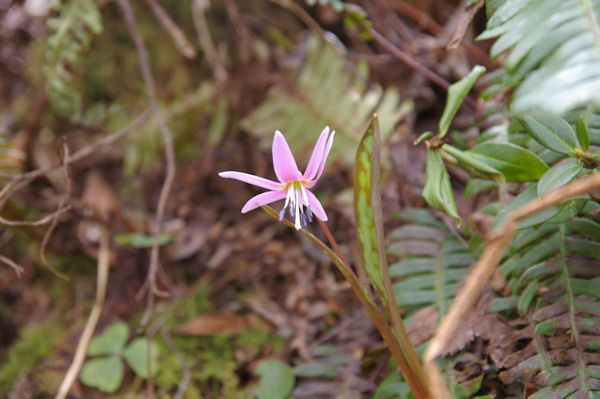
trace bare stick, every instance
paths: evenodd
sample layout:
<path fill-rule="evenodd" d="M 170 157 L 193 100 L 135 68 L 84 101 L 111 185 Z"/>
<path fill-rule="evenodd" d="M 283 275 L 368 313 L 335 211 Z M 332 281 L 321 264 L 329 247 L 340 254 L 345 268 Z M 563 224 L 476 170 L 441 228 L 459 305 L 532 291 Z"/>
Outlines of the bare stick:
<path fill-rule="evenodd" d="M 151 249 L 149 268 L 147 278 L 149 289 L 146 311 L 140 325 L 146 327 L 154 309 L 155 294 L 162 294 L 158 289 L 156 281 L 159 264 L 159 239 L 162 231 L 164 215 L 167 201 L 175 176 L 174 134 L 167 125 L 159 109 L 156 94 L 155 84 L 152 76 L 146 48 L 143 40 L 139 33 L 131 5 L 128 0 L 117 0 L 135 45 L 138 56 L 141 72 L 146 89 L 154 119 L 162 134 L 165 147 L 166 175 L 162 185 L 155 217 L 155 228 L 153 245 Z M 147 384 L 147 394 L 150 398 L 154 397 L 152 384 L 149 378 Z"/>
<path fill-rule="evenodd" d="M 397 47 L 376 30 L 370 27 L 367 31 L 377 43 L 401 61 L 414 70 L 420 73 L 437 85 L 445 90 L 449 89 L 450 83 L 440 76 L 415 60 L 403 51 Z"/>
<path fill-rule="evenodd" d="M 182 354 L 178 349 L 172 339 L 167 329 L 163 325 L 160 329 L 163 338 L 169 347 L 175 355 L 179 363 L 183 370 L 183 374 L 181 382 L 179 383 L 179 387 L 174 399 L 183 399 L 183 398 L 191 380 L 191 370 L 189 365 Z"/>
<path fill-rule="evenodd" d="M 15 272 L 19 278 L 24 271 L 23 267 L 18 264 L 9 258 L 5 256 L 0 254 L 0 262 L 4 263 L 10 267 L 14 269 Z"/>
<path fill-rule="evenodd" d="M 205 56 L 213 72 L 215 79 L 219 82 L 224 81 L 227 77 L 227 73 L 220 60 L 214 44 L 212 38 L 204 13 L 209 7 L 209 0 L 192 0 L 192 12 L 193 22 L 197 32 L 199 41 Z"/>
<path fill-rule="evenodd" d="M 452 51 L 457 49 L 460 45 L 466 32 L 467 28 L 477 12 L 483 5 L 483 0 L 479 0 L 478 2 L 473 5 L 469 6 L 468 10 L 463 14 L 461 18 L 458 26 L 453 36 L 447 45 L 447 49 Z"/>
<path fill-rule="evenodd" d="M 507 215 L 505 222 L 502 228 L 491 234 L 491 238 L 479 260 L 468 276 L 463 287 L 439 325 L 436 333 L 425 351 L 424 358 L 425 367 L 431 379 L 434 398 L 441 399 L 450 398 L 450 394 L 435 360 L 449 343 L 454 333 L 472 308 L 500 260 L 516 231 L 519 220 L 544 209 L 558 204 L 574 197 L 591 193 L 600 189 L 600 171 L 588 177 L 582 178 L 558 189 L 549 192 Z"/>
<path fill-rule="evenodd" d="M 175 175 L 175 160 L 173 144 L 173 133 L 168 127 L 163 117 L 158 108 L 155 85 L 151 72 L 146 47 L 138 31 L 134 15 L 130 4 L 128 0 L 117 0 L 120 6 L 131 35 L 133 37 L 138 55 L 142 75 L 149 99 L 154 118 L 163 136 L 165 147 L 166 169 L 166 175 L 161 190 L 155 217 L 156 227 L 154 234 L 154 241 L 151 253 L 150 266 L 148 276 L 148 280 L 152 296 L 158 291 L 156 285 L 156 275 L 158 267 L 159 247 L 159 239 L 162 228 L 166 204 L 168 197 Z"/>
<path fill-rule="evenodd" d="M 92 337 L 101 313 L 105 298 L 110 264 L 110 242 L 109 233 L 105 226 L 101 226 L 100 246 L 98 257 L 97 284 L 95 301 L 77 346 L 74 357 L 68 370 L 63 379 L 55 399 L 65 399 L 67 396 L 75 380 L 78 376 L 85 358 L 87 348 Z"/>
<path fill-rule="evenodd" d="M 92 145 L 83 148 L 68 157 L 67 162 L 71 164 L 87 157 L 92 154 L 97 152 L 103 148 L 112 144 L 124 137 L 146 120 L 152 114 L 149 108 L 141 114 L 132 122 L 124 128 L 105 137 Z M 58 162 L 50 166 L 42 169 L 38 169 L 25 173 L 17 175 L 10 175 L 10 181 L 0 191 L 0 209 L 11 192 L 61 166 L 65 162 Z"/>
<path fill-rule="evenodd" d="M 48 261 L 46 257 L 46 249 L 51 236 L 59 222 L 59 218 L 57 212 L 65 207 L 66 202 L 70 196 L 72 191 L 72 180 L 70 176 L 68 160 L 70 152 L 65 139 L 63 139 L 64 172 L 66 180 L 66 192 L 61 199 L 54 217 L 49 227 L 46 231 L 41 244 L 40 251 L 40 257 L 44 265 L 50 269 L 54 274 L 63 279 L 68 280 L 68 277 L 64 274 L 57 271 Z"/>
<path fill-rule="evenodd" d="M 159 3 L 157 0 L 146 0 L 146 2 L 163 27 L 169 34 L 173 40 L 176 46 L 185 57 L 191 59 L 196 57 L 197 53 L 194 47 L 187 39 L 183 32 L 175 23 L 169 15 Z"/>

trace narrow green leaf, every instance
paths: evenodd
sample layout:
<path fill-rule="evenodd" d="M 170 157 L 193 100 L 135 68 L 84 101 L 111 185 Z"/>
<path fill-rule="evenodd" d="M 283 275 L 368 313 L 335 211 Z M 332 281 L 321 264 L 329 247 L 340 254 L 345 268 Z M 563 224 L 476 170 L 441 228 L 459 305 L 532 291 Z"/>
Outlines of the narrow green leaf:
<path fill-rule="evenodd" d="M 101 358 L 88 360 L 84 365 L 81 371 L 80 378 L 83 384 L 96 388 L 108 394 L 116 392 L 119 388 L 121 386 L 124 374 L 124 368 L 122 360 L 117 356 L 110 356 Z"/>
<path fill-rule="evenodd" d="M 471 178 L 468 182 L 464 192 L 465 199 L 469 199 L 480 192 L 490 188 L 498 187 L 498 182 L 493 180 L 488 180 L 475 178 Z"/>
<path fill-rule="evenodd" d="M 88 347 L 87 354 L 91 356 L 104 355 L 119 354 L 123 349 L 129 337 L 129 329 L 126 323 L 118 322 L 109 326 L 100 334 L 93 338 Z"/>
<path fill-rule="evenodd" d="M 556 152 L 572 155 L 575 153 L 575 149 L 578 145 L 576 134 L 568 123 L 564 120 L 550 113 L 540 110 L 528 112 L 521 120 L 524 126 L 532 137 L 541 144 L 550 149 Z"/>
<path fill-rule="evenodd" d="M 519 182 L 537 180 L 548 170 L 548 166 L 535 154 L 523 148 L 513 144 L 496 142 L 485 142 L 475 146 L 470 150 L 465 152 L 479 159 L 482 162 L 499 171 L 503 174 L 507 182 Z"/>
<path fill-rule="evenodd" d="M 534 331 L 536 335 L 544 335 L 549 334 L 555 331 L 558 327 L 555 322 L 554 322 L 550 320 L 546 320 L 537 324 Z"/>
<path fill-rule="evenodd" d="M 429 205 L 436 209 L 445 211 L 447 214 L 455 219 L 457 224 L 460 225 L 461 220 L 458 214 L 451 185 L 449 176 L 442 159 L 441 154 L 437 151 L 431 148 L 427 150 L 426 171 L 426 180 L 422 195 Z"/>
<path fill-rule="evenodd" d="M 583 115 L 580 115 L 576 123 L 576 132 L 578 140 L 581 146 L 584 151 L 589 151 L 590 142 L 589 133 L 587 126 L 583 117 Z"/>
<path fill-rule="evenodd" d="M 582 165 L 576 162 L 565 162 L 565 163 L 555 166 L 547 171 L 540 179 L 537 186 L 537 195 L 541 196 L 550 191 L 566 184 L 573 180 L 581 171 L 583 167 Z"/>
<path fill-rule="evenodd" d="M 369 278 L 381 299 L 387 302 L 383 282 L 380 253 L 383 249 L 383 235 L 379 181 L 379 130 L 376 116 L 374 116 L 360 142 L 356 156 L 354 174 L 354 205 L 356 228 L 366 271 Z"/>
<path fill-rule="evenodd" d="M 455 158 L 461 163 L 466 166 L 482 174 L 490 177 L 495 180 L 502 180 L 503 176 L 501 172 L 490 165 L 484 160 L 479 157 L 473 155 L 468 151 L 462 151 L 448 144 L 444 144 L 442 147 L 443 150 L 450 155 Z"/>
<path fill-rule="evenodd" d="M 154 238 L 152 235 L 148 235 L 141 232 L 134 232 L 130 233 L 124 233 L 115 235 L 114 239 L 117 244 L 122 245 L 130 245 L 137 248 L 151 248 L 154 242 Z M 173 239 L 172 235 L 167 234 L 163 234 L 159 236 L 159 245 L 162 246 L 170 243 Z"/>
<path fill-rule="evenodd" d="M 426 140 L 431 138 L 434 134 L 430 131 L 427 131 L 423 133 L 412 143 L 415 145 L 417 145 Z"/>
<path fill-rule="evenodd" d="M 144 378 L 148 378 L 148 347 L 146 338 L 139 337 L 135 339 L 128 345 L 123 354 L 124 358 L 138 376 Z M 152 340 L 150 344 L 151 367 L 150 367 L 152 375 L 155 375 L 158 369 L 158 359 L 160 350 L 158 345 Z"/>
<path fill-rule="evenodd" d="M 512 310 L 516 309 L 519 297 L 517 296 L 513 296 L 509 297 L 502 297 L 494 298 L 490 304 L 487 312 L 496 313 L 508 310 Z"/>
<path fill-rule="evenodd" d="M 289 397 L 294 387 L 295 379 L 293 371 L 290 366 L 278 359 L 271 359 L 261 361 L 256 368 L 254 374 L 260 377 L 260 382 L 258 386 L 254 391 L 256 395 L 257 399 L 285 399 Z"/>
<path fill-rule="evenodd" d="M 466 96 L 477 80 L 486 70 L 483 66 L 476 65 L 467 76 L 449 87 L 447 100 L 445 108 L 439 123 L 439 136 L 441 137 L 445 136 L 455 115 Z"/>
<path fill-rule="evenodd" d="M 293 372 L 296 377 L 311 378 L 327 378 L 331 379 L 336 378 L 337 374 L 337 369 L 335 365 L 327 362 L 321 361 L 313 361 L 311 362 L 303 363 L 297 366 L 293 370 Z"/>

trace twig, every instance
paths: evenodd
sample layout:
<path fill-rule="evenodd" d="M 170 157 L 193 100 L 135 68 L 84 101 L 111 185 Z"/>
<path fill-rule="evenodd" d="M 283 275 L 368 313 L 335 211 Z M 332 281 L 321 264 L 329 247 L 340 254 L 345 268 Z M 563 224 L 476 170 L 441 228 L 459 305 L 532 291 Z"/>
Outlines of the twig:
<path fill-rule="evenodd" d="M 321 37 L 325 37 L 325 32 L 323 28 L 315 21 L 309 13 L 297 4 L 290 0 L 270 0 L 271 2 L 276 4 L 282 7 L 287 9 L 297 16 L 302 22 Z"/>
<path fill-rule="evenodd" d="M 82 148 L 67 158 L 68 165 L 74 163 L 94 153 L 98 152 L 102 148 L 112 144 L 124 137 L 146 120 L 152 114 L 150 108 L 141 114 L 132 122 L 124 128 L 105 137 L 92 145 Z M 62 161 L 42 169 L 38 169 L 24 173 L 10 176 L 10 181 L 4 186 L 0 192 L 0 210 L 5 202 L 9 193 L 19 188 L 57 168 L 65 163 Z"/>
<path fill-rule="evenodd" d="M 63 196 L 58 206 L 58 209 L 49 227 L 45 233 L 40 248 L 40 257 L 44 265 L 56 275 L 64 280 L 68 280 L 68 277 L 54 268 L 48 261 L 46 257 L 46 249 L 51 236 L 59 222 L 58 211 L 65 208 L 65 204 L 72 192 L 72 182 L 69 171 L 69 166 L 68 161 L 70 152 L 65 138 L 63 140 L 63 154 L 64 172 L 66 180 L 66 192 Z"/>
<path fill-rule="evenodd" d="M 183 370 L 183 375 L 177 392 L 173 399 L 183 399 L 188 387 L 191 380 L 191 370 L 189 365 L 182 354 L 178 349 L 172 339 L 167 329 L 163 325 L 160 329 L 163 338 L 169 347 L 173 352 Z"/>
<path fill-rule="evenodd" d="M 87 348 L 92 337 L 100 316 L 105 299 L 107 286 L 110 263 L 110 239 L 108 230 L 105 226 L 101 226 L 100 246 L 98 256 L 97 284 L 95 300 L 89 316 L 77 346 L 74 357 L 68 370 L 63 379 L 55 399 L 65 399 L 69 392 L 82 367 L 85 357 Z"/>
<path fill-rule="evenodd" d="M 4 263 L 13 269 L 19 278 L 24 271 L 24 268 L 9 258 L 5 256 L 0 254 L 0 262 Z"/>
<path fill-rule="evenodd" d="M 157 0 L 146 0 L 146 2 L 163 27 L 169 34 L 173 40 L 176 46 L 185 57 L 191 59 L 195 58 L 197 54 L 196 50 L 188 40 L 183 32 L 175 23 L 169 15 L 159 3 Z"/>
<path fill-rule="evenodd" d="M 204 13 L 209 7 L 209 0 L 192 0 L 192 12 L 193 22 L 196 29 L 199 41 L 205 56 L 213 72 L 215 79 L 219 82 L 224 81 L 227 77 L 227 73 L 220 60 L 214 44 L 211 35 Z"/>
<path fill-rule="evenodd" d="M 373 28 L 368 28 L 367 31 L 376 42 L 393 55 L 408 66 L 418 72 L 419 72 L 434 83 L 445 90 L 449 89 L 450 83 L 440 76 L 415 60 L 384 37 L 383 35 Z"/>
<path fill-rule="evenodd" d="M 398 12 L 406 16 L 422 26 L 427 31 L 435 35 L 443 35 L 447 33 L 444 27 L 431 18 L 430 16 L 403 0 L 394 0 L 392 3 L 393 8 Z M 476 62 L 485 66 L 489 69 L 492 69 L 495 65 L 488 54 L 483 51 L 478 47 L 469 42 L 461 41 L 460 44 L 475 58 Z"/>
<path fill-rule="evenodd" d="M 47 224 L 52 222 L 56 218 L 67 211 L 71 209 L 71 205 L 68 205 L 58 209 L 51 214 L 36 220 L 32 221 L 18 221 L 8 220 L 0 216 L 0 223 L 9 226 L 39 226 Z"/>
<path fill-rule="evenodd" d="M 507 215 L 504 225 L 497 232 L 492 233 L 483 253 L 466 280 L 463 287 L 439 325 L 436 333 L 427 348 L 424 355 L 424 363 L 432 383 L 433 397 L 437 399 L 450 398 L 450 394 L 445 384 L 444 379 L 436 363 L 436 359 L 448 345 L 454 333 L 476 301 L 500 260 L 517 229 L 518 223 L 523 218 L 572 198 L 600 190 L 600 171 L 592 175 L 578 180 L 560 188 L 552 191 L 530 202 Z"/>
<path fill-rule="evenodd" d="M 162 231 L 164 215 L 167 201 L 175 176 L 174 134 L 167 125 L 158 107 L 155 85 L 150 68 L 147 51 L 143 40 L 139 33 L 133 12 L 129 0 L 117 0 L 131 35 L 134 41 L 139 60 L 140 68 L 150 104 L 150 109 L 163 137 L 165 147 L 166 175 L 163 182 L 155 215 L 155 228 L 153 245 L 151 249 L 149 268 L 147 278 L 149 289 L 146 311 L 141 322 L 141 326 L 145 327 L 149 321 L 153 311 L 155 294 L 160 293 L 156 283 L 157 272 L 159 265 L 159 239 Z M 147 394 L 151 399 L 154 395 L 150 378 L 147 384 Z"/>
<path fill-rule="evenodd" d="M 133 37 L 138 55 L 142 75 L 149 99 L 153 116 L 163 136 L 165 147 L 166 169 L 166 175 L 162 185 L 155 217 L 156 229 L 154 233 L 154 242 L 151 251 L 150 270 L 149 268 L 148 279 L 152 295 L 159 291 L 156 286 L 156 273 L 158 268 L 159 242 L 160 235 L 162 228 L 167 199 L 175 176 L 175 158 L 173 144 L 173 133 L 167 125 L 158 107 L 155 85 L 151 72 L 146 47 L 138 31 L 134 15 L 129 0 L 117 0 L 120 6 L 131 35 Z"/>
<path fill-rule="evenodd" d="M 460 45 L 465 34 L 466 30 L 470 23 L 473 18 L 477 12 L 483 5 L 483 0 L 479 0 L 478 2 L 473 5 L 469 6 L 468 10 L 463 14 L 460 20 L 457 28 L 454 34 L 451 39 L 447 45 L 447 49 L 452 51 L 457 49 Z"/>

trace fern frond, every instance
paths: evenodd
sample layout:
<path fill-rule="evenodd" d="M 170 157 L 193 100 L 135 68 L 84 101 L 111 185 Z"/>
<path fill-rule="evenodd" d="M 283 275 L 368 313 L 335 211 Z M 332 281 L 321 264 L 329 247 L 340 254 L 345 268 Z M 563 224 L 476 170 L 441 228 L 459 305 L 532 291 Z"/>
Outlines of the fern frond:
<path fill-rule="evenodd" d="M 55 110 L 62 116 L 75 119 L 81 114 L 81 91 L 78 80 L 81 74 L 81 65 L 84 54 L 88 49 L 94 34 L 99 34 L 102 30 L 102 24 L 101 15 L 94 0 L 71 0 L 67 2 L 56 0 L 53 4 L 53 10 L 58 12 L 58 16 L 48 19 L 47 24 L 48 28 L 51 33 L 47 40 L 46 58 L 48 63 L 47 89 L 50 102 Z"/>
<path fill-rule="evenodd" d="M 401 117 L 410 111 L 411 105 L 407 103 L 400 103 L 399 94 L 394 88 L 383 89 L 376 85 L 366 87 L 368 68 L 366 63 L 359 63 L 354 70 L 350 69 L 346 61 L 330 46 L 312 36 L 308 44 L 309 49 L 304 65 L 299 73 L 295 86 L 291 89 L 282 85 L 273 86 L 269 91 L 267 99 L 242 121 L 242 127 L 262 139 L 262 144 L 268 146 L 276 129 L 281 130 L 294 149 L 309 151 L 319 133 L 326 124 L 337 131 L 336 142 L 329 155 L 335 159 L 342 157 L 349 162 L 353 161 L 357 145 L 365 128 L 374 112 L 378 112 L 382 136 L 384 140 L 390 136 Z"/>
<path fill-rule="evenodd" d="M 517 114 L 531 108 L 540 107 L 559 115 L 580 105 L 586 105 L 591 102 L 600 104 L 600 0 L 530 0 L 528 1 L 508 1 L 494 10 L 488 22 L 488 29 L 481 35 L 480 39 L 498 38 L 491 49 L 491 55 L 496 57 L 508 52 L 505 64 L 507 75 L 507 86 L 519 85 L 514 94 L 511 107 Z"/>
<path fill-rule="evenodd" d="M 529 341 L 522 349 L 505 359 L 503 378 L 506 384 L 524 376 L 527 383 L 539 390 L 531 398 L 562 397 L 593 397 L 600 394 L 600 375 L 597 365 L 600 361 L 600 259 L 600 222 L 590 215 L 600 204 L 590 199 L 573 219 L 559 223 L 545 222 L 539 227 L 529 227 L 519 232 L 511 245 L 510 252 L 499 267 L 508 279 L 509 285 L 518 298 L 514 304 L 519 313 L 527 315 L 533 325 L 528 334 L 524 334 L 522 338 Z"/>
<path fill-rule="evenodd" d="M 474 261 L 466 245 L 462 243 L 445 227 L 443 223 L 436 219 L 427 210 L 413 209 L 406 209 L 396 216 L 406 224 L 390 232 L 389 239 L 388 254 L 398 260 L 390 266 L 390 275 L 394 282 L 393 287 L 398 306 L 407 309 L 409 313 L 423 307 L 433 305 L 437 308 L 439 315 L 444 315 L 455 295 L 458 286 L 465 274 L 467 269 Z"/>

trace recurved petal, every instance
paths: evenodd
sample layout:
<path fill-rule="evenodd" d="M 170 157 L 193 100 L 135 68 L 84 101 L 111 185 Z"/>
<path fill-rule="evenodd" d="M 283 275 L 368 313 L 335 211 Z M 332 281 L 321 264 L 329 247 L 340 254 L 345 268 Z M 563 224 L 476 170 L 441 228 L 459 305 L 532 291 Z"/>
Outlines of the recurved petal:
<path fill-rule="evenodd" d="M 324 169 L 324 168 L 327 158 L 332 146 L 335 134 L 335 131 L 332 131 L 328 138 L 326 146 L 320 163 L 318 172 L 317 176 L 313 179 L 310 180 L 312 180 L 317 181 L 320 177 Z"/>
<path fill-rule="evenodd" d="M 305 171 L 304 176 L 305 179 L 312 180 L 316 175 L 318 171 L 323 157 L 329 134 L 330 130 L 327 125 L 323 130 L 318 139 L 313 150 L 312 154 Z"/>
<path fill-rule="evenodd" d="M 309 205 L 312 212 L 322 221 L 327 221 L 328 219 L 326 214 L 321 204 L 314 194 L 311 192 L 307 190 L 306 192 L 308 199 Z"/>
<path fill-rule="evenodd" d="M 275 173 L 279 181 L 283 183 L 300 179 L 300 174 L 295 160 L 287 142 L 281 132 L 276 131 L 274 137 L 272 147 L 273 162 Z"/>
<path fill-rule="evenodd" d="M 270 191 L 256 195 L 249 200 L 248 200 L 242 209 L 240 213 L 245 213 L 255 209 L 261 206 L 266 205 L 279 200 L 286 198 L 287 193 L 280 191 Z"/>
<path fill-rule="evenodd" d="M 234 171 L 225 171 L 219 173 L 219 177 L 234 179 L 250 184 L 263 188 L 270 190 L 278 190 L 281 184 L 264 178 L 246 173 Z"/>

